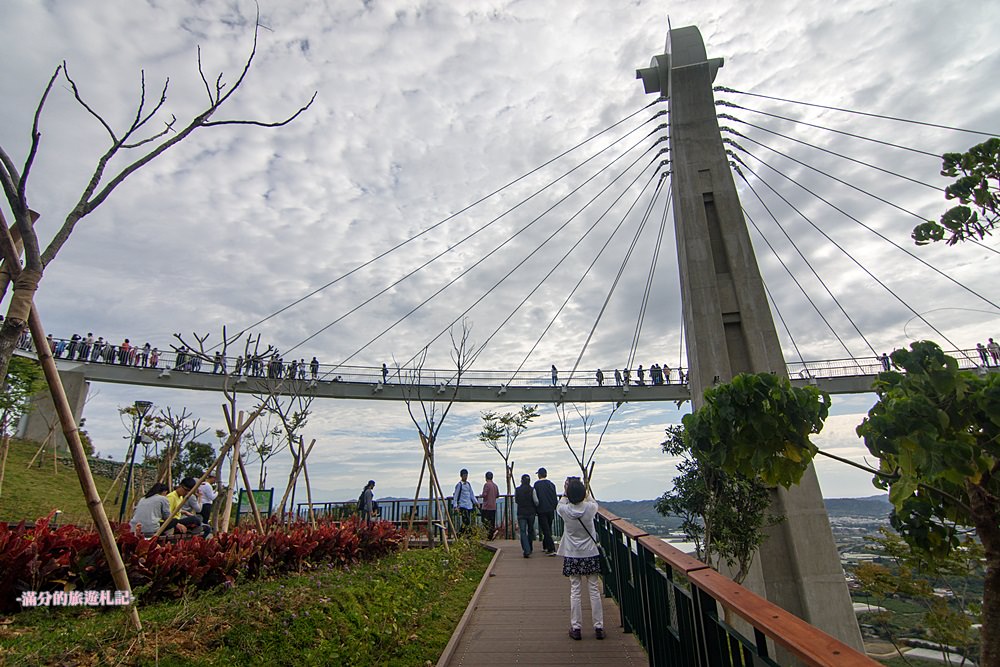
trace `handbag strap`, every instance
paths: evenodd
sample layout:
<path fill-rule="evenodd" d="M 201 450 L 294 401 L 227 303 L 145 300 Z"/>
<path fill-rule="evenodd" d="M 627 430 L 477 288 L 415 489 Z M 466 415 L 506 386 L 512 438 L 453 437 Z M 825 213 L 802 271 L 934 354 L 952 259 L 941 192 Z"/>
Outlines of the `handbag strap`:
<path fill-rule="evenodd" d="M 585 531 L 593 542 L 600 548 L 600 544 L 590 532 L 587 528 L 580 517 L 576 517 Z"/>

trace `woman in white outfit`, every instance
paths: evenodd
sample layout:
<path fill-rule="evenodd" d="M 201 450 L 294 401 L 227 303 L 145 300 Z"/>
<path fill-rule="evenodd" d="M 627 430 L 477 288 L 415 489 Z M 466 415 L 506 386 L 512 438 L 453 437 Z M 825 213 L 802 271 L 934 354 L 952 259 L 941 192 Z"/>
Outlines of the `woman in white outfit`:
<path fill-rule="evenodd" d="M 577 477 L 571 477 L 566 480 L 564 487 L 565 494 L 556 508 L 564 523 L 564 531 L 557 553 L 564 557 L 563 574 L 570 578 L 570 637 L 575 640 L 581 640 L 582 615 L 581 586 L 585 584 L 589 592 L 592 618 L 596 639 L 604 639 L 602 599 L 598 584 L 601 567 L 594 520 L 598 510 L 598 504 L 587 492 L 583 482 Z"/>

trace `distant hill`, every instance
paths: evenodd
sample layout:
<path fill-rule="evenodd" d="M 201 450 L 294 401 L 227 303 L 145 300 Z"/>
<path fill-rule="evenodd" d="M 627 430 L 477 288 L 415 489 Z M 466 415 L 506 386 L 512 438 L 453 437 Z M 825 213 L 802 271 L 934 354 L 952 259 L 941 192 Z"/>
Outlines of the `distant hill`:
<path fill-rule="evenodd" d="M 862 517 L 885 518 L 890 514 L 892 507 L 888 500 L 888 494 L 883 494 L 860 498 L 847 498 L 827 499 L 823 500 L 830 516 L 853 516 Z"/>
<path fill-rule="evenodd" d="M 655 500 L 644 500 L 640 501 L 604 501 L 600 503 L 604 509 L 655 535 L 663 535 L 679 529 L 681 521 L 678 517 L 664 517 L 655 510 Z M 842 517 L 849 516 L 884 519 L 889 515 L 891 508 L 887 494 L 862 498 L 846 498 L 824 499 L 828 514 L 832 517 Z"/>

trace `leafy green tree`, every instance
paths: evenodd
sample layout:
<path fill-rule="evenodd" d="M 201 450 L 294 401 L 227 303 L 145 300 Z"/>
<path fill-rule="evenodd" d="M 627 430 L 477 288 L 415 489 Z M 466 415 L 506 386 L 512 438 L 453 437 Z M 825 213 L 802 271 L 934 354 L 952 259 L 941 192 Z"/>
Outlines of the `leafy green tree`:
<path fill-rule="evenodd" d="M 483 427 L 478 439 L 494 450 L 503 459 L 505 466 L 506 494 L 510 496 L 513 492 L 514 464 L 511 460 L 513 444 L 519 436 L 538 415 L 537 406 L 524 405 L 516 412 L 508 412 L 501 414 L 491 411 L 482 412 Z M 508 519 L 512 521 L 511 507 L 512 503 L 507 502 L 505 506 Z"/>
<path fill-rule="evenodd" d="M 959 370 L 958 362 L 930 341 L 912 343 L 909 350 L 896 350 L 890 355 L 895 367 L 902 370 L 882 373 L 874 386 L 879 399 L 857 430 L 870 452 L 880 460 L 880 472 L 875 485 L 888 489 L 893 508 L 891 523 L 909 545 L 932 556 L 945 557 L 960 546 L 963 529 L 973 528 L 985 551 L 987 567 L 984 576 L 981 666 L 1000 666 L 1000 373 L 981 374 Z"/>
<path fill-rule="evenodd" d="M 781 521 L 781 517 L 769 513 L 770 495 L 768 488 L 757 477 L 748 477 L 739 473 L 728 473 L 691 455 L 683 426 L 671 426 L 666 429 L 667 438 L 661 445 L 665 453 L 683 458 L 677 467 L 680 475 L 673 479 L 674 486 L 657 500 L 655 506 L 660 515 L 681 517 L 683 532 L 695 545 L 698 558 L 718 570 L 723 563 L 730 569 L 734 581 L 741 583 L 745 580 L 757 550 L 766 538 L 765 529 Z"/>
<path fill-rule="evenodd" d="M 891 356 L 894 367 L 904 370 L 881 373 L 874 387 L 879 399 L 857 430 L 870 453 L 880 461 L 878 470 L 837 459 L 873 473 L 876 487 L 887 489 L 894 508 L 890 521 L 908 545 L 940 558 L 959 546 L 962 530 L 974 529 L 985 550 L 987 566 L 984 581 L 980 666 L 1000 667 L 1000 373 L 985 374 L 959 370 L 957 361 L 943 353 L 933 342 L 913 342 L 909 350 L 896 350 Z M 797 482 L 816 453 L 838 458 L 819 450 L 807 437 L 820 430 L 829 408 L 829 398 L 810 387 L 795 389 L 784 379 L 763 374 L 738 376 L 730 383 L 707 390 L 705 407 L 683 419 L 694 451 L 728 472 L 759 473 L 764 482 L 788 487 Z"/>
<path fill-rule="evenodd" d="M 0 392 L 0 435 L 9 435 L 22 416 L 28 413 L 33 407 L 32 400 L 45 386 L 45 382 L 41 368 L 35 361 L 20 357 L 13 357 L 9 365 L 2 392 Z"/>
<path fill-rule="evenodd" d="M 950 200 L 957 199 L 960 205 L 952 207 L 942 215 L 939 222 L 929 221 L 915 227 L 912 236 L 918 246 L 945 240 L 949 246 L 970 239 L 981 239 L 990 234 L 1000 220 L 1000 138 L 995 137 L 970 148 L 966 153 L 948 153 L 944 155 L 941 174 L 956 179 L 945 191 L 945 197 Z"/>
<path fill-rule="evenodd" d="M 215 462 L 216 454 L 214 447 L 210 444 L 194 441 L 189 441 L 183 445 L 178 462 L 179 466 L 179 476 L 184 477 L 191 477 L 198 478 Z"/>
<path fill-rule="evenodd" d="M 867 619 L 880 627 L 882 635 L 896 646 L 901 627 L 908 635 L 917 633 L 942 646 L 955 647 L 965 658 L 977 654 L 977 634 L 972 626 L 979 618 L 981 611 L 981 588 L 970 584 L 983 580 L 985 557 L 982 545 L 968 536 L 945 557 L 931 557 L 926 551 L 914 548 L 889 529 L 882 528 L 880 537 L 872 538 L 881 562 L 864 562 L 853 571 L 860 589 L 868 595 L 871 603 L 883 609 L 870 611 Z M 902 599 L 923 608 L 916 629 L 910 627 L 884 603 L 894 599 Z"/>
<path fill-rule="evenodd" d="M 682 421 L 693 456 L 706 464 L 729 473 L 739 473 L 750 478 L 758 476 L 765 484 L 789 487 L 799 481 L 818 449 L 808 437 L 820 432 L 830 407 L 830 397 L 812 386 L 793 388 L 787 378 L 762 373 L 737 375 L 731 382 L 706 389 L 703 407 L 683 417 Z"/>

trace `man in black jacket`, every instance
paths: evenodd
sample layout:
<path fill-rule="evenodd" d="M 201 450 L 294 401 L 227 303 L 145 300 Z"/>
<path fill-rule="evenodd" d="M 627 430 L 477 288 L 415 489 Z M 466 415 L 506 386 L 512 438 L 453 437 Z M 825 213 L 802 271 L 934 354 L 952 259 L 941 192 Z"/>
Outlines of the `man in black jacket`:
<path fill-rule="evenodd" d="M 515 500 L 517 507 L 517 517 L 519 529 L 519 536 L 524 558 L 529 558 L 533 550 L 535 516 L 537 512 L 537 500 L 528 474 L 522 474 L 521 483 L 515 490 Z"/>
<path fill-rule="evenodd" d="M 556 508 L 558 504 L 558 497 L 555 485 L 547 477 L 547 470 L 542 466 L 537 472 L 538 480 L 534 485 L 534 489 L 537 500 L 537 514 L 539 529 L 541 534 L 543 550 L 552 557 L 557 553 L 553 538 L 552 529 Z"/>

